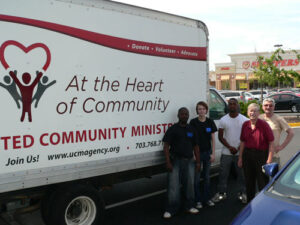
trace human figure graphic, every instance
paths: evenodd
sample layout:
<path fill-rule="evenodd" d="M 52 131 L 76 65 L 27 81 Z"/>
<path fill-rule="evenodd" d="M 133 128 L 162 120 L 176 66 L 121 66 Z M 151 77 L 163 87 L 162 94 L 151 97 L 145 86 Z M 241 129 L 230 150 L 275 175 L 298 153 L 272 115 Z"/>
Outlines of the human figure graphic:
<path fill-rule="evenodd" d="M 6 85 L 0 82 L 0 86 L 4 88 L 8 91 L 15 101 L 19 110 L 20 106 L 19 99 L 22 103 L 22 99 L 20 95 L 17 90 L 16 84 L 13 80 L 11 83 L 11 79 L 10 76 L 6 75 L 3 79 L 4 81 L 4 83 L 8 84 Z"/>
<path fill-rule="evenodd" d="M 32 97 L 32 102 L 31 102 L 32 104 L 34 100 L 36 101 L 34 107 L 37 108 L 39 101 L 46 89 L 56 83 L 56 80 L 55 80 L 50 83 L 46 85 L 47 81 L 48 83 L 48 78 L 47 76 L 43 76 L 43 77 L 38 83 L 37 89 L 35 94 L 33 98 Z M 36 73 L 38 76 L 38 71 Z"/>
<path fill-rule="evenodd" d="M 42 72 L 39 72 L 36 77 L 34 81 L 29 85 L 28 84 L 30 83 L 31 79 L 31 75 L 28 73 L 27 72 L 23 73 L 22 78 L 22 80 L 25 85 L 22 84 L 17 77 L 16 71 L 10 71 L 9 74 L 12 78 L 16 84 L 19 88 L 22 98 L 22 102 L 23 106 L 22 109 L 21 122 L 23 122 L 25 117 L 25 114 L 27 111 L 28 115 L 29 122 L 32 122 L 31 107 L 32 98 L 33 94 L 34 87 L 37 85 L 43 74 Z"/>

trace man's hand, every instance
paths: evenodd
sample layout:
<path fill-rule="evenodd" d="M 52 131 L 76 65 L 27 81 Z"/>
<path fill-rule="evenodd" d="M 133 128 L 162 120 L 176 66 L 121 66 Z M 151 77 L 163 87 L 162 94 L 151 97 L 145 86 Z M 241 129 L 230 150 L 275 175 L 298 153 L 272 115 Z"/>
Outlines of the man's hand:
<path fill-rule="evenodd" d="M 283 149 L 283 146 L 282 148 L 279 144 L 278 146 L 276 146 L 274 150 L 275 152 L 276 153 L 277 153 Z"/>
<path fill-rule="evenodd" d="M 267 159 L 266 164 L 268 164 L 272 163 L 272 159 L 268 160 Z"/>
<path fill-rule="evenodd" d="M 230 146 L 229 149 L 231 153 L 231 154 L 235 155 L 238 151 L 235 147 Z"/>
<path fill-rule="evenodd" d="M 173 168 L 172 164 L 169 162 L 166 163 L 166 168 L 168 172 L 172 172 Z"/>
<path fill-rule="evenodd" d="M 242 168 L 243 167 L 242 158 L 239 158 L 238 161 L 238 167 Z"/>
<path fill-rule="evenodd" d="M 215 154 L 211 154 L 210 157 L 210 161 L 211 163 L 215 161 Z"/>
<path fill-rule="evenodd" d="M 197 172 L 200 172 L 201 168 L 201 164 L 200 163 L 196 163 L 196 167 L 195 168 Z"/>

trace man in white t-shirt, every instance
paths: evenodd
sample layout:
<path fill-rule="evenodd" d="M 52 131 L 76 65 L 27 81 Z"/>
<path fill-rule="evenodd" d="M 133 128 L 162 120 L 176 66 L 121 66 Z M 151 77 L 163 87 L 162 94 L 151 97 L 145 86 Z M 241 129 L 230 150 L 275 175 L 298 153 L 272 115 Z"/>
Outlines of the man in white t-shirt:
<path fill-rule="evenodd" d="M 218 137 L 220 141 L 223 145 L 221 158 L 220 165 L 220 169 L 218 187 L 218 191 L 214 197 L 213 196 L 213 201 L 216 202 L 226 199 L 227 195 L 227 184 L 232 164 L 233 164 L 237 175 L 238 195 L 238 199 L 245 203 L 247 202 L 245 191 L 245 185 L 243 172 L 241 168 L 239 168 L 237 164 L 238 160 L 240 142 L 240 138 L 242 126 L 244 122 L 250 120 L 244 116 L 239 113 L 239 105 L 237 99 L 232 98 L 228 101 L 229 113 L 222 117 L 219 124 Z"/>

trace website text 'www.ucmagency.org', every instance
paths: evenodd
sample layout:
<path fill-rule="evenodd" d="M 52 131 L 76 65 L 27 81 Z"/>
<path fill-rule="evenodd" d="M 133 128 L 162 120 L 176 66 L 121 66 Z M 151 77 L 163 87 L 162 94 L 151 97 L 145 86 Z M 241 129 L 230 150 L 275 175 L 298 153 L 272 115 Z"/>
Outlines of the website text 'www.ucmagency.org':
<path fill-rule="evenodd" d="M 71 158 L 84 157 L 92 157 L 93 155 L 97 155 L 101 154 L 105 155 L 111 153 L 119 153 L 120 149 L 120 148 L 118 145 L 117 147 L 103 148 L 99 149 L 85 150 L 77 151 L 73 152 L 65 153 L 54 154 L 48 155 L 48 160 L 55 160 Z"/>

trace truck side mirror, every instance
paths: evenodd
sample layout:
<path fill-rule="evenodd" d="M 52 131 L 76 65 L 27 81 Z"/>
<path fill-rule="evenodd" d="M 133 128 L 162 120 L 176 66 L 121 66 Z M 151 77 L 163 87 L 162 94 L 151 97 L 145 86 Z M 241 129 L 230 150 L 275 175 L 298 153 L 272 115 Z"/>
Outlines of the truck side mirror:
<path fill-rule="evenodd" d="M 272 177 L 274 177 L 278 171 L 279 168 L 278 163 L 269 163 L 271 164 L 266 164 L 262 166 L 262 169 L 263 173 L 264 173 L 269 176 Z"/>

